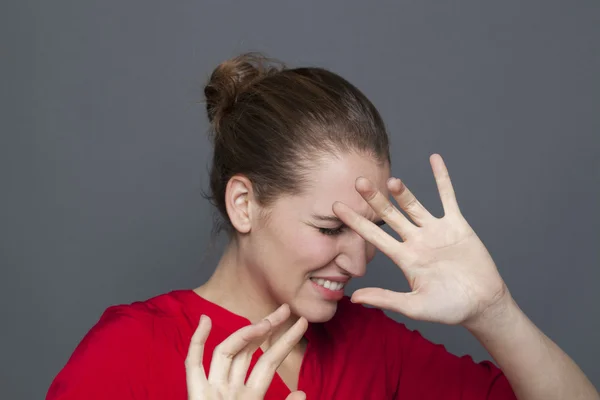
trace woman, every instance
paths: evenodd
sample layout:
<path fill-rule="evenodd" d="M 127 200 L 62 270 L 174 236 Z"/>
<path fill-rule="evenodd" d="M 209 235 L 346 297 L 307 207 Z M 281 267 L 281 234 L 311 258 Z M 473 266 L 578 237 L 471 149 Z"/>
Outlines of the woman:
<path fill-rule="evenodd" d="M 109 308 L 77 348 L 51 386 L 47 399 L 240 399 L 458 399 L 599 399 L 597 392 L 579 368 L 520 311 L 501 278 L 489 253 L 460 213 L 448 172 L 439 154 L 429 157 L 445 213 L 441 219 L 431 215 L 399 179 L 391 178 L 388 138 L 378 111 L 360 91 L 338 75 L 320 68 L 288 68 L 256 54 L 245 54 L 218 65 L 205 89 L 214 150 L 210 181 L 213 202 L 221 214 L 231 240 L 210 280 L 196 289 L 174 291 L 143 302 Z M 457 357 L 389 318 L 379 308 L 366 308 L 362 303 L 387 309 L 421 320 L 463 325 L 486 347 L 500 368 L 489 362 L 475 363 L 469 356 Z M 396 293 L 376 288 L 362 289 L 344 298 L 344 285 L 363 274 L 377 247 L 399 266 L 409 281 L 412 293 Z M 392 238 L 377 225 L 388 223 L 403 241 Z M 388 201 L 391 194 L 410 220 Z"/>

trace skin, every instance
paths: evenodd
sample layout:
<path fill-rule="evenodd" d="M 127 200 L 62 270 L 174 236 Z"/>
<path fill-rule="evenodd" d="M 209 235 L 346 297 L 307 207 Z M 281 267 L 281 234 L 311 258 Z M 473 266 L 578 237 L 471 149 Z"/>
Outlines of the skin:
<path fill-rule="evenodd" d="M 289 304 L 293 316 L 277 328 L 263 346 L 267 349 L 301 317 L 313 322 L 326 321 L 334 315 L 337 303 L 321 299 L 311 286 L 310 276 L 343 275 L 351 278 L 363 276 L 376 247 L 393 260 L 404 273 L 411 287 L 411 293 L 399 293 L 377 288 L 359 289 L 352 296 L 352 300 L 398 312 L 415 319 L 464 326 L 484 345 L 506 375 L 519 400 L 600 399 L 598 393 L 575 363 L 534 325 L 518 307 L 503 281 L 489 252 L 461 214 L 447 169 L 440 155 L 432 154 L 430 161 L 444 210 L 444 217 L 433 217 L 398 178 L 389 180 L 389 166 L 376 163 L 372 158 L 357 154 L 347 154 L 324 161 L 315 171 L 311 188 L 302 195 L 278 199 L 270 209 L 270 217 L 265 219 L 260 205 L 253 196 L 251 183 L 243 176 L 233 177 L 228 184 L 226 196 L 228 214 L 239 236 L 229 246 L 211 279 L 195 291 L 202 296 L 256 322 L 282 304 Z M 301 339 L 280 366 L 289 366 L 285 381 L 294 389 L 304 347 Z M 402 241 L 390 236 L 373 222 L 383 220 L 397 232 Z M 312 214 L 338 216 L 340 223 L 317 221 Z M 344 225 L 335 236 L 325 235 L 316 228 L 337 228 Z M 398 208 L 389 201 L 389 194 L 396 200 Z M 398 210 L 403 209 L 409 219 Z"/>
<path fill-rule="evenodd" d="M 283 305 L 260 322 L 242 328 L 234 333 L 215 348 L 211 362 L 209 376 L 205 373 L 202 362 L 204 347 L 211 328 L 211 319 L 205 315 L 201 317 L 198 327 L 192 337 L 185 363 L 188 400 L 258 400 L 263 399 L 277 368 L 288 355 L 305 332 L 308 326 L 306 319 L 301 318 L 275 342 L 273 346 L 261 356 L 246 381 L 247 371 L 253 354 L 269 334 L 278 326 L 289 318 L 290 312 L 288 305 Z M 286 397 L 286 400 L 302 400 L 306 398 L 305 393 L 296 390 Z"/>
<path fill-rule="evenodd" d="M 244 176 L 235 176 L 229 182 L 226 193 L 227 209 L 231 220 L 238 233 L 237 239 L 230 244 L 209 281 L 195 291 L 199 294 L 237 314 L 242 315 L 253 321 L 259 320 L 282 304 L 288 304 L 294 317 L 304 316 L 309 322 L 323 322 L 332 318 L 337 308 L 337 302 L 323 299 L 315 290 L 309 278 L 319 276 L 337 276 L 351 278 L 364 276 L 368 262 L 374 257 L 375 247 L 351 229 L 343 228 L 339 231 L 334 231 L 344 224 L 340 221 L 322 221 L 317 216 L 335 216 L 332 210 L 332 203 L 341 199 L 370 221 L 382 221 L 354 188 L 354 181 L 358 175 L 365 175 L 383 192 L 387 192 L 386 181 L 389 177 L 389 165 L 379 165 L 371 159 L 355 153 L 337 158 L 331 158 L 322 162 L 322 167 L 316 170 L 310 188 L 302 195 L 280 197 L 268 210 L 268 218 L 263 217 L 265 210 L 254 198 L 251 184 Z M 289 327 L 294 321 L 293 316 L 285 326 Z M 333 230 L 328 232 L 321 229 Z"/>
<path fill-rule="evenodd" d="M 411 318 L 464 326 L 482 343 L 504 372 L 519 400 L 599 399 L 600 395 L 574 361 L 535 326 L 519 308 L 504 283 L 490 254 L 460 212 L 448 171 L 441 156 L 433 153 L 430 161 L 444 210 L 443 218 L 434 218 L 402 182 L 396 179 L 388 182 L 388 189 L 400 207 L 411 219 L 405 217 L 372 182 L 363 178 L 356 179 L 356 189 L 370 205 L 402 238 L 401 243 L 339 201 L 333 205 L 334 212 L 349 226 L 391 258 L 405 274 L 412 290 L 408 293 L 398 293 L 377 288 L 358 289 L 352 296 L 352 301 L 373 305 L 401 313 Z"/>
<path fill-rule="evenodd" d="M 332 318 L 337 308 L 337 302 L 323 299 L 309 279 L 315 276 L 338 276 L 351 279 L 365 275 L 367 263 L 374 257 L 375 247 L 351 229 L 341 228 L 342 221 L 323 221 L 319 216 L 335 217 L 330 206 L 337 200 L 343 199 L 369 221 L 382 221 L 354 188 L 356 176 L 365 175 L 383 192 L 387 191 L 385 183 L 389 176 L 389 165 L 376 163 L 372 158 L 357 154 L 325 158 L 314 172 L 308 189 L 302 195 L 282 196 L 266 209 L 255 198 L 251 182 L 242 175 L 233 176 L 228 183 L 225 196 L 228 215 L 237 234 L 224 253 L 214 273 L 206 283 L 195 290 L 202 297 L 254 322 L 259 321 L 283 304 L 288 304 L 292 315 L 273 332 L 260 347 L 267 351 L 276 340 L 294 324 L 300 316 L 311 322 L 323 322 Z M 290 389 L 295 390 L 307 341 L 302 338 L 276 371 Z"/>

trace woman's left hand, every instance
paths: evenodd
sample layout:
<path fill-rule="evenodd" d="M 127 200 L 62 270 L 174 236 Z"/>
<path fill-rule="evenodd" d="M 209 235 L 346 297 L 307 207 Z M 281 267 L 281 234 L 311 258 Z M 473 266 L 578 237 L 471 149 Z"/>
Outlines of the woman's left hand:
<path fill-rule="evenodd" d="M 367 178 L 357 178 L 356 189 L 382 219 L 401 236 L 403 242 L 396 240 L 370 221 L 359 215 L 343 203 L 334 203 L 333 211 L 345 224 L 392 259 L 401 269 L 406 277 L 412 291 L 408 293 L 400 293 L 378 288 L 358 289 L 352 296 L 352 302 L 368 304 L 401 313 L 414 319 L 451 324 L 463 324 L 476 320 L 487 311 L 503 305 L 510 295 L 487 249 L 461 214 L 446 166 L 440 155 L 432 154 L 430 160 L 445 214 L 441 219 L 430 214 L 399 179 L 390 179 L 387 184 L 390 193 L 412 220 L 407 219 Z"/>

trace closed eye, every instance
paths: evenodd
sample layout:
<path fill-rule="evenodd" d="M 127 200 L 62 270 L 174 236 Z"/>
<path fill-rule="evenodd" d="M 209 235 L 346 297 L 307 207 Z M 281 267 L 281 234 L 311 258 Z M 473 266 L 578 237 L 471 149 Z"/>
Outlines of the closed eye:
<path fill-rule="evenodd" d="M 341 234 L 343 231 L 344 225 L 341 226 L 336 228 L 318 228 L 319 232 L 325 235 L 330 236 L 335 236 Z"/>
<path fill-rule="evenodd" d="M 335 236 L 340 234 L 343 233 L 344 229 L 347 225 L 341 225 L 341 226 L 334 228 L 324 228 L 320 227 L 318 228 L 319 232 L 325 235 L 330 236 Z M 385 225 L 385 221 L 381 220 L 380 221 L 376 221 L 374 222 L 377 226 L 381 227 L 381 226 Z"/>

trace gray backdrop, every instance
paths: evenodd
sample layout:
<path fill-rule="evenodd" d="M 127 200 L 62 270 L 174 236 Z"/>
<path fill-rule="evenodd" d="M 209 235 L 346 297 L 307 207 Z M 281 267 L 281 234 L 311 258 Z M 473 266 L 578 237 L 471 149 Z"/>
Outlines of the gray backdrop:
<path fill-rule="evenodd" d="M 0 215 L 1 399 L 42 399 L 50 383 L 80 340 L 108 305 L 143 299 L 174 289 L 196 287 L 209 277 L 222 247 L 209 248 L 212 210 L 200 194 L 207 188 L 207 167 L 211 152 L 205 135 L 207 124 L 202 101 L 203 82 L 218 63 L 245 50 L 260 50 L 294 65 L 317 65 L 333 69 L 361 88 L 380 109 L 392 137 L 393 173 L 405 180 L 427 208 L 440 217 L 442 210 L 427 156 L 437 151 L 446 159 L 463 213 L 489 249 L 518 303 L 537 325 L 573 357 L 596 385 L 600 386 L 598 315 L 599 245 L 600 7 L 598 1 L 453 1 L 342 2 L 116 1 L 20 1 L 2 4 L 0 31 L 1 58 Z M 415 322 L 393 315 L 457 354 L 471 353 L 478 361 L 489 356 L 463 328 Z M 378 254 L 365 277 L 352 287 L 375 285 L 400 290 L 408 288 L 400 271 L 384 256 Z"/>

